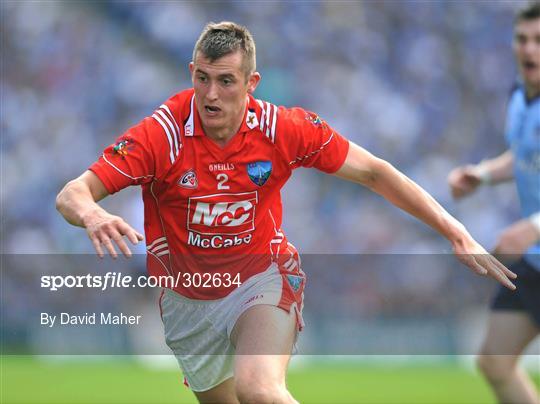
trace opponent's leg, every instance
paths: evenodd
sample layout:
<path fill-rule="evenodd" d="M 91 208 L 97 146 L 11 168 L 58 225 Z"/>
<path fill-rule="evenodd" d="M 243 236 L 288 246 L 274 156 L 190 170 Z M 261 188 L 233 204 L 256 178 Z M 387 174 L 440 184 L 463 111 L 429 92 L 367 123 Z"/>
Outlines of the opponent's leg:
<path fill-rule="evenodd" d="M 234 378 L 229 378 L 217 386 L 207 391 L 201 392 L 194 392 L 198 400 L 202 404 L 219 403 L 228 404 L 235 404 L 239 403 L 239 402 L 236 396 Z"/>
<path fill-rule="evenodd" d="M 540 403 L 539 394 L 528 376 L 518 365 L 519 358 L 526 346 L 539 334 L 540 330 L 526 313 L 518 311 L 495 311 L 490 314 L 487 333 L 477 360 L 478 366 L 492 387 L 499 401 L 506 403 Z"/>
<path fill-rule="evenodd" d="M 289 313 L 277 307 L 268 305 L 256 305 L 246 310 L 239 318 L 235 325 L 231 334 L 231 339 L 236 348 L 235 364 L 234 368 L 236 392 L 240 403 L 297 403 L 287 389 L 285 380 L 287 368 L 296 335 L 296 314 L 294 310 Z"/>

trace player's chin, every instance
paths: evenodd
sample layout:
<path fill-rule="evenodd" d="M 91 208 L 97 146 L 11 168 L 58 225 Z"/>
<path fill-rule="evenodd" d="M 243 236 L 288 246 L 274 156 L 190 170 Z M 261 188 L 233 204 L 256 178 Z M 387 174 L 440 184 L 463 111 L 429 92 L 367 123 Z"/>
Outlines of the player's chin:
<path fill-rule="evenodd" d="M 211 117 L 213 118 L 202 119 L 203 126 L 208 129 L 218 129 L 223 127 L 224 126 L 222 120 L 215 117 Z"/>
<path fill-rule="evenodd" d="M 539 68 L 534 71 L 526 71 L 522 72 L 522 76 L 526 86 L 531 87 L 540 88 L 540 68 Z"/>

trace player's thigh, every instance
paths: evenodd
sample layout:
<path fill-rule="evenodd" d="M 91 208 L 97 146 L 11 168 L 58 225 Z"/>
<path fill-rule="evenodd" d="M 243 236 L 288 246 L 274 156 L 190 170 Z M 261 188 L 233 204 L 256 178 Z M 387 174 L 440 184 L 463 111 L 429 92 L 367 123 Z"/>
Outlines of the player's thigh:
<path fill-rule="evenodd" d="M 528 313 L 523 311 L 511 310 L 496 310 L 489 313 L 486 335 L 480 351 L 480 355 L 504 355 L 510 357 L 514 357 L 519 356 L 530 342 L 539 334 L 540 330 Z"/>
<path fill-rule="evenodd" d="M 223 404 L 235 403 L 233 404 L 239 403 L 235 391 L 235 386 L 233 378 L 229 378 L 220 384 L 207 391 L 201 392 L 194 392 L 199 402 L 203 404 L 218 403 L 225 403 Z"/>
<path fill-rule="evenodd" d="M 231 333 L 231 339 L 236 348 L 235 363 L 235 378 L 257 378 L 269 382 L 284 383 L 286 371 L 297 333 L 297 322 L 295 310 L 288 312 L 272 305 L 257 305 L 249 308 L 240 316 Z"/>

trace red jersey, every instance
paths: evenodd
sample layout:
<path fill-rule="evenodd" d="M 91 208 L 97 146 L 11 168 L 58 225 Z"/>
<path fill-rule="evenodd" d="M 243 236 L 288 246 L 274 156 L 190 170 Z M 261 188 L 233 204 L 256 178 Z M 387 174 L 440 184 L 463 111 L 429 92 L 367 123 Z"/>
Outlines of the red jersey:
<path fill-rule="evenodd" d="M 145 214 L 145 233 L 148 255 L 147 259 L 149 274 L 154 276 L 219 272 L 237 276 L 242 283 L 252 276 L 265 270 L 287 246 L 287 240 L 281 228 L 282 217 L 281 189 L 296 167 L 314 167 L 331 174 L 342 166 L 348 151 L 348 141 L 331 128 L 316 115 L 299 108 L 283 108 L 249 96 L 243 122 L 237 134 L 222 148 L 204 134 L 195 104 L 194 89 L 189 89 L 176 94 L 159 107 L 152 115 L 127 131 L 112 145 L 106 148 L 100 159 L 89 168 L 97 175 L 111 194 L 131 185 L 142 185 Z M 233 290 L 235 285 L 208 287 L 187 286 L 183 283 L 173 288 L 176 292 L 193 299 L 217 299 L 225 296 Z"/>

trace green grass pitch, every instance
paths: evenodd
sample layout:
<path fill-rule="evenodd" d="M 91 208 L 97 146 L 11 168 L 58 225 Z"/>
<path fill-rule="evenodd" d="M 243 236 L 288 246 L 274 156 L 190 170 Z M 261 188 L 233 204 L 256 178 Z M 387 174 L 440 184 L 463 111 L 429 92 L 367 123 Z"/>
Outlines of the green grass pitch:
<path fill-rule="evenodd" d="M 192 393 L 183 385 L 180 373 L 172 370 L 157 370 L 148 368 L 134 361 L 78 362 L 62 362 L 54 363 L 39 361 L 30 357 L 16 357 L 4 356 L 2 360 L 1 368 L 0 403 L 196 403 Z M 487 386 L 478 374 L 455 365 L 378 365 L 329 363 L 325 364 L 309 364 L 290 370 L 288 380 L 289 390 L 302 403 L 495 403 L 494 399 Z M 536 384 L 540 382 L 536 374 Z"/>

